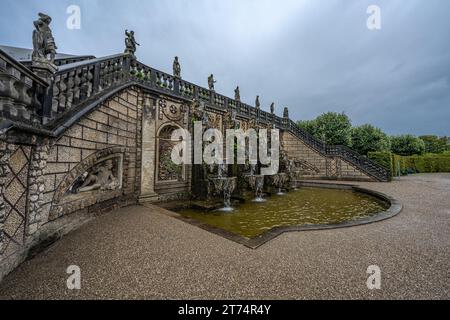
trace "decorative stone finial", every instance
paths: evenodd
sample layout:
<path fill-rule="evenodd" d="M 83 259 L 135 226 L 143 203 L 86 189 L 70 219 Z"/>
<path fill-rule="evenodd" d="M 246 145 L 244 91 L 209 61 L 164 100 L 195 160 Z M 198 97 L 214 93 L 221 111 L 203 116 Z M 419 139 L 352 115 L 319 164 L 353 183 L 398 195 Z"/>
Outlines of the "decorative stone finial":
<path fill-rule="evenodd" d="M 173 66 L 173 73 L 174 77 L 182 79 L 181 78 L 181 67 L 177 55 L 174 59 Z"/>
<path fill-rule="evenodd" d="M 284 108 L 283 117 L 288 119 L 289 117 L 289 111 L 288 107 L 286 107 Z"/>
<path fill-rule="evenodd" d="M 260 104 L 259 95 L 256 97 L 255 106 L 257 109 L 260 109 Z"/>
<path fill-rule="evenodd" d="M 217 82 L 214 80 L 214 76 L 212 73 L 208 78 L 208 82 L 209 90 L 213 91 L 215 90 L 214 85 Z"/>
<path fill-rule="evenodd" d="M 241 101 L 240 94 L 240 89 L 238 85 L 237 88 L 235 90 L 235 99 L 238 103 L 239 102 Z"/>
<path fill-rule="evenodd" d="M 138 44 L 137 42 L 134 35 L 134 31 L 127 32 L 129 31 L 127 30 L 125 30 L 125 36 L 126 34 L 125 42 L 125 46 L 126 48 L 124 52 L 126 54 L 130 54 L 133 58 L 135 55 L 135 53 L 137 49 L 137 46 L 140 46 L 139 42 Z"/>

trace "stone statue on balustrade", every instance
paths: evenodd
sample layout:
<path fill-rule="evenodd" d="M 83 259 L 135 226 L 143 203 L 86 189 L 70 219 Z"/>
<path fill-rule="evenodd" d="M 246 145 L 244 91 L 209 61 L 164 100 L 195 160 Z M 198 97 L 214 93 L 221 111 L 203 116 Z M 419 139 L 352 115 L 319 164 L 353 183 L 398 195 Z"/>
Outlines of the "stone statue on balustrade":
<path fill-rule="evenodd" d="M 39 13 L 39 19 L 34 22 L 35 29 L 33 32 L 33 46 L 32 59 L 33 65 L 42 64 L 49 64 L 54 65 L 55 56 L 57 47 L 50 28 L 50 25 L 52 21 L 51 17 L 43 13 Z"/>
<path fill-rule="evenodd" d="M 240 93 L 240 89 L 238 85 L 237 88 L 235 90 L 235 100 L 236 102 L 240 102 L 241 100 Z"/>
<path fill-rule="evenodd" d="M 173 73 L 174 77 L 182 79 L 181 78 L 181 65 L 180 65 L 178 57 L 177 56 L 174 58 L 173 67 Z"/>
<path fill-rule="evenodd" d="M 137 42 L 134 35 L 134 31 L 131 31 L 125 30 L 125 36 L 126 34 L 125 42 L 125 46 L 126 48 L 124 52 L 125 54 L 129 54 L 134 57 L 135 53 L 137 49 L 137 46 L 140 46 L 139 42 L 138 44 Z"/>
<path fill-rule="evenodd" d="M 270 113 L 273 114 L 275 113 L 275 104 L 273 101 L 272 104 L 270 106 Z"/>
<path fill-rule="evenodd" d="M 216 81 L 214 80 L 214 76 L 212 73 L 208 78 L 208 82 L 209 90 L 214 91 L 215 89 L 215 85 Z"/>
<path fill-rule="evenodd" d="M 260 109 L 260 105 L 261 107 L 260 102 L 259 94 L 256 98 L 255 105 L 256 109 Z"/>
<path fill-rule="evenodd" d="M 283 117 L 287 119 L 289 118 L 289 111 L 288 107 L 286 107 L 284 108 Z"/>
<path fill-rule="evenodd" d="M 96 190 L 115 190 L 119 188 L 120 184 L 119 180 L 115 177 L 113 173 L 113 169 L 114 165 L 112 160 L 108 160 L 103 163 L 96 165 L 88 175 L 86 179 L 78 190 L 79 193 L 91 191 Z"/>

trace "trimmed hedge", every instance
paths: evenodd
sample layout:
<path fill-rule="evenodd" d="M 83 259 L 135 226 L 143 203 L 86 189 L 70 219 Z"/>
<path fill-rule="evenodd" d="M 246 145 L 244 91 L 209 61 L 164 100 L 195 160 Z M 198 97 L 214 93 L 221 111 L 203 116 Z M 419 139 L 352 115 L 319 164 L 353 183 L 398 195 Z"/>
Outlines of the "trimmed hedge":
<path fill-rule="evenodd" d="M 394 175 L 398 176 L 398 169 L 402 175 L 418 173 L 429 173 L 446 172 L 450 172 L 450 155 L 442 154 L 428 154 L 421 156 L 417 155 L 413 156 L 406 156 L 393 155 L 393 161 Z"/>
<path fill-rule="evenodd" d="M 450 154 L 431 154 L 408 156 L 402 156 L 390 153 L 391 152 L 370 152 L 367 157 L 389 170 L 393 176 L 398 176 L 399 171 L 401 175 L 404 175 L 418 173 L 427 173 L 450 172 Z"/>
<path fill-rule="evenodd" d="M 392 177 L 394 172 L 393 169 L 392 153 L 388 152 L 369 152 L 368 154 L 368 158 L 377 163 L 388 170 L 390 172 L 390 176 Z"/>
<path fill-rule="evenodd" d="M 432 154 L 428 154 L 423 156 L 412 156 L 406 157 L 406 168 L 408 172 L 417 173 L 429 173 L 446 172 L 450 172 L 450 155 Z"/>

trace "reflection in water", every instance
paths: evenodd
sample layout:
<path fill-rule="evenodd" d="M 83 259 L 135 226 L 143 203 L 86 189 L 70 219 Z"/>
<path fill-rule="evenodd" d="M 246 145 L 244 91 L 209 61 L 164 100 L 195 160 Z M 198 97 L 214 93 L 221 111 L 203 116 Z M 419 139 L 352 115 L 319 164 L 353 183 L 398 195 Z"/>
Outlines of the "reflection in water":
<path fill-rule="evenodd" d="M 299 226 L 313 224 L 332 224 L 354 220 L 374 215 L 389 208 L 387 204 L 369 195 L 354 192 L 350 190 L 324 189 L 318 188 L 302 188 L 302 189 L 290 192 L 282 196 L 275 195 L 267 197 L 267 201 L 260 203 L 252 202 L 252 195 L 250 195 L 246 202 L 237 206 L 232 213 L 214 212 L 204 212 L 192 209 L 185 209 L 178 211 L 181 215 L 240 235 L 249 238 L 255 237 L 266 231 L 278 226 Z"/>

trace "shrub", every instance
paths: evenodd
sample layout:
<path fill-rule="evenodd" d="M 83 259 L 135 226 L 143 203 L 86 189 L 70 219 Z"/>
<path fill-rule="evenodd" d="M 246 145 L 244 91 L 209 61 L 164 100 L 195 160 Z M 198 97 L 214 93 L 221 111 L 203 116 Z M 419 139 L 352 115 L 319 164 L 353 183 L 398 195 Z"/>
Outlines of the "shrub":
<path fill-rule="evenodd" d="M 386 152 L 390 150 L 390 141 L 387 135 L 379 129 L 369 124 L 366 124 L 352 129 L 352 148 L 361 154 L 366 155 L 370 152 Z"/>
<path fill-rule="evenodd" d="M 417 155 L 411 156 L 405 156 L 393 155 L 393 161 L 394 175 L 398 174 L 399 168 L 402 175 L 409 174 L 424 173 L 450 172 L 450 154 L 427 154 L 421 156 Z"/>
<path fill-rule="evenodd" d="M 425 149 L 425 145 L 424 141 L 412 135 L 402 135 L 398 136 L 391 137 L 391 150 L 393 153 L 405 156 L 416 155 L 420 155 L 424 153 Z"/>
<path fill-rule="evenodd" d="M 392 154 L 389 152 L 369 152 L 367 156 L 368 156 L 368 158 L 377 163 L 389 171 L 390 175 L 388 176 L 392 177 L 393 173 L 393 167 Z"/>
<path fill-rule="evenodd" d="M 444 137 L 440 137 L 433 135 L 428 135 L 426 136 L 421 136 L 420 139 L 424 140 L 425 146 L 425 151 L 426 153 L 430 153 L 439 154 L 444 152 L 449 149 L 450 145 L 450 138 L 445 136 Z"/>
<path fill-rule="evenodd" d="M 351 131 L 352 127 L 351 122 L 348 116 L 343 113 L 328 112 L 320 116 L 316 120 L 316 137 L 323 140 L 328 144 L 333 145 L 340 145 L 351 146 Z"/>

